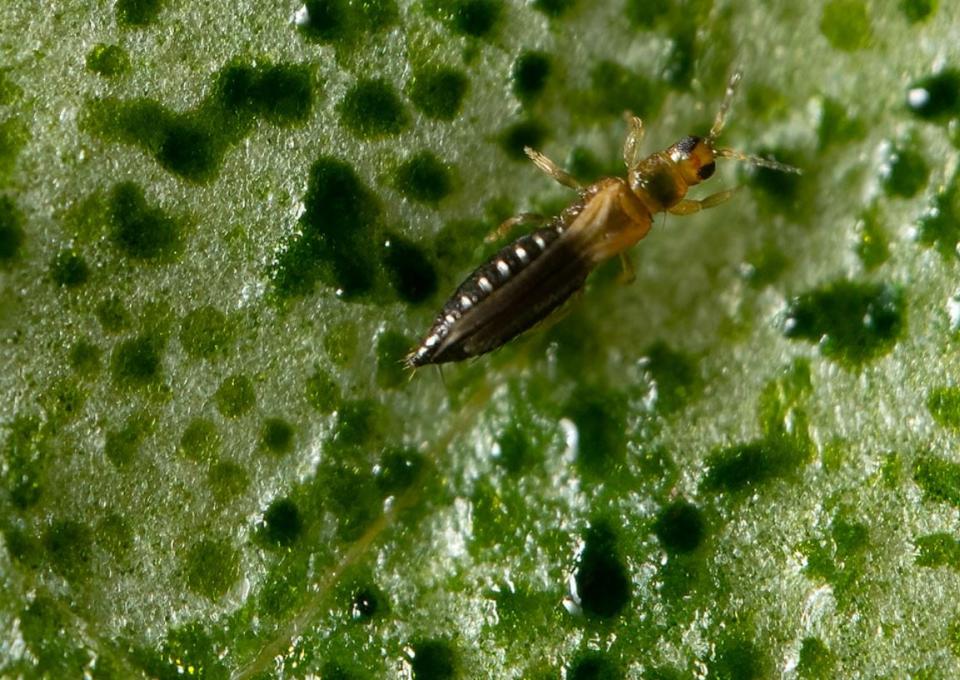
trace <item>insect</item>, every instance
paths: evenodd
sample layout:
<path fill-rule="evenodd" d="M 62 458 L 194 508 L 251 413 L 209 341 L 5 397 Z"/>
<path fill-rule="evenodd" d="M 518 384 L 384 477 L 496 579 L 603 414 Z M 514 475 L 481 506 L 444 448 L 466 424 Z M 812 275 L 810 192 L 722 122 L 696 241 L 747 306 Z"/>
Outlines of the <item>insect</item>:
<path fill-rule="evenodd" d="M 739 160 L 780 171 L 798 173 L 798 168 L 715 145 L 741 75 L 738 70 L 730 77 L 722 103 L 707 137 L 686 136 L 668 148 L 643 158 L 639 152 L 644 133 L 642 120 L 627 113 L 629 129 L 623 147 L 623 158 L 627 168 L 627 178 L 607 177 L 585 187 L 544 155 L 528 147 L 523 150 L 538 168 L 563 185 L 579 192 L 579 199 L 550 221 L 536 215 L 522 214 L 506 220 L 491 236 L 502 236 L 517 224 L 540 220 L 545 225 L 507 245 L 467 277 L 446 302 L 421 342 L 404 359 L 409 368 L 458 361 L 493 351 L 541 321 L 583 287 L 590 272 L 607 259 L 619 255 L 626 275 L 632 279 L 633 270 L 625 251 L 649 234 L 656 212 L 687 215 L 719 205 L 730 198 L 737 189 L 724 190 L 698 200 L 685 197 L 689 189 L 714 175 L 716 158 Z"/>

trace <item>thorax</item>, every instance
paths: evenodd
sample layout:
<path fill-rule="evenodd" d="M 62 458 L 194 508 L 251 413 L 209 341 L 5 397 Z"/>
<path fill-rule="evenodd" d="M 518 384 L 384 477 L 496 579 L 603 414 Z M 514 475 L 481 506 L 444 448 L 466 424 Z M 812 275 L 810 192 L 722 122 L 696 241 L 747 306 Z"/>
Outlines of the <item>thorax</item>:
<path fill-rule="evenodd" d="M 685 197 L 688 188 L 674 162 L 664 150 L 650 156 L 641 162 L 635 169 L 630 172 L 629 180 L 631 188 L 649 209 L 653 213 L 667 210 Z"/>
<path fill-rule="evenodd" d="M 586 190 L 567 223 L 564 236 L 596 264 L 632 246 L 649 232 L 652 221 L 649 206 L 631 191 L 625 180 L 618 178 L 604 178 Z"/>

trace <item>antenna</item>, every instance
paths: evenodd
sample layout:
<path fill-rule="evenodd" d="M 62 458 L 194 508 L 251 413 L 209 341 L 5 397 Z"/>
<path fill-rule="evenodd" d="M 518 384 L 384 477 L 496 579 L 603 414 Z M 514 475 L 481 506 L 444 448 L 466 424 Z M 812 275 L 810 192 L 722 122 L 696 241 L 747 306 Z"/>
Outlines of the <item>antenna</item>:
<path fill-rule="evenodd" d="M 801 174 L 801 170 L 792 166 L 774 160 L 748 154 L 729 148 L 714 148 L 714 155 L 719 158 L 726 158 L 746 162 L 758 167 L 766 168 L 778 171 L 796 174 Z M 742 76 L 742 71 L 736 69 L 730 76 L 720 108 L 717 113 L 707 139 L 710 144 L 719 136 L 723 129 L 732 100 Z"/>
<path fill-rule="evenodd" d="M 711 142 L 718 137 L 724 127 L 726 115 L 730 106 L 737 87 L 742 77 L 742 72 L 737 68 L 731 75 L 728 81 L 723 100 L 721 106 L 716 115 L 714 122 L 707 139 Z"/>
<path fill-rule="evenodd" d="M 724 158 L 746 162 L 756 166 L 789 173 L 798 174 L 803 174 L 800 169 L 790 165 L 779 162 L 775 160 L 747 154 L 733 149 L 725 148 L 719 148 L 714 150 L 715 157 Z"/>

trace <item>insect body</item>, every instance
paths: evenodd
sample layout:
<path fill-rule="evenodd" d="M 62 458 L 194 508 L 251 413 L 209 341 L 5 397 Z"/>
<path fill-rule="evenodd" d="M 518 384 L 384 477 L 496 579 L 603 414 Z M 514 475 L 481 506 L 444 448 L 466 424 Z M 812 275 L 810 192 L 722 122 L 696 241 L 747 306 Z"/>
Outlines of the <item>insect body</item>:
<path fill-rule="evenodd" d="M 548 158 L 529 148 L 524 149 L 535 165 L 562 184 L 579 191 L 579 199 L 545 225 L 507 245 L 477 269 L 459 287 L 445 303 L 423 340 L 405 359 L 410 368 L 462 360 L 494 350 L 545 318 L 584 285 L 588 274 L 602 262 L 620 254 L 626 270 L 630 270 L 624 252 L 648 234 L 654 214 L 663 211 L 684 216 L 719 204 L 731 197 L 735 190 L 722 191 L 700 200 L 685 198 L 689 188 L 709 178 L 715 172 L 715 158 L 730 158 L 788 172 L 798 172 L 795 168 L 714 145 L 723 127 L 725 116 L 740 76 L 739 71 L 730 79 L 722 106 L 707 137 L 686 136 L 665 150 L 641 159 L 638 152 L 644 129 L 639 118 L 628 116 L 630 128 L 622 151 L 628 172 L 626 178 L 605 178 L 585 188 Z M 537 216 L 521 215 L 506 221 L 494 234 L 501 234 L 516 224 Z"/>

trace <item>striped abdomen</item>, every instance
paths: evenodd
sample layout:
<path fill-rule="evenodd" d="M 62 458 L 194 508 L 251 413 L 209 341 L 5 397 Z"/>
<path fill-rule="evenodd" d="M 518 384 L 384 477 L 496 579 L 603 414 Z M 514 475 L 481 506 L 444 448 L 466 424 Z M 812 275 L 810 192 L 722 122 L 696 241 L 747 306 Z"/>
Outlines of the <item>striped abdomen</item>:
<path fill-rule="evenodd" d="M 582 287 L 594 264 L 564 233 L 571 216 L 565 214 L 554 220 L 551 225 L 524 236 L 502 249 L 469 276 L 444 305 L 424 339 L 408 357 L 407 362 L 412 367 L 462 360 L 494 350 L 542 320 Z"/>

